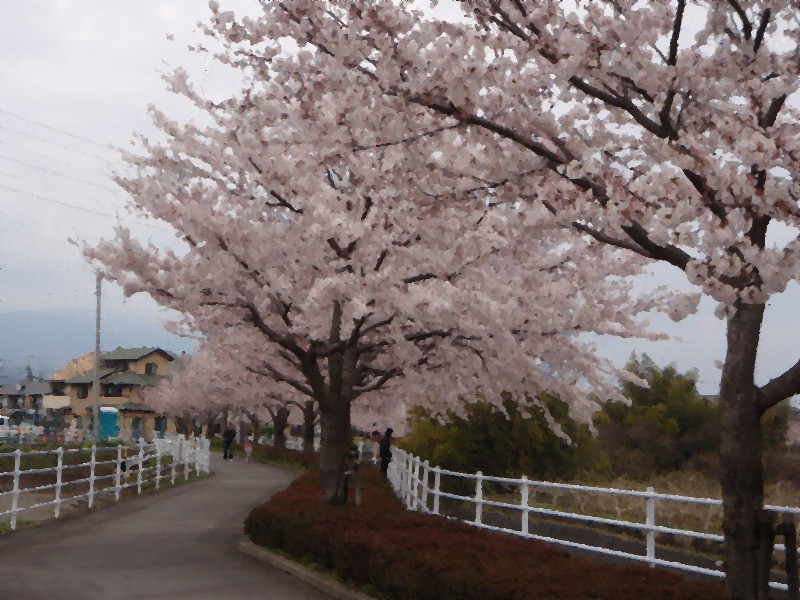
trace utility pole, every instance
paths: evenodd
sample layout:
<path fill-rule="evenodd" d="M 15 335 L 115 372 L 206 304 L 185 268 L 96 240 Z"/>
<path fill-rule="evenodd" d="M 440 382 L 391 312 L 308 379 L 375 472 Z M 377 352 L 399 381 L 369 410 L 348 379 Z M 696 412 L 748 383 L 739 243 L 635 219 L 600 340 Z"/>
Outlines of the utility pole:
<path fill-rule="evenodd" d="M 94 438 L 97 443 L 100 439 L 99 420 L 99 373 L 100 351 L 100 334 L 101 312 L 101 284 L 103 277 L 103 273 L 98 273 L 96 280 L 96 312 L 95 335 L 95 354 L 93 378 L 93 426 Z"/>

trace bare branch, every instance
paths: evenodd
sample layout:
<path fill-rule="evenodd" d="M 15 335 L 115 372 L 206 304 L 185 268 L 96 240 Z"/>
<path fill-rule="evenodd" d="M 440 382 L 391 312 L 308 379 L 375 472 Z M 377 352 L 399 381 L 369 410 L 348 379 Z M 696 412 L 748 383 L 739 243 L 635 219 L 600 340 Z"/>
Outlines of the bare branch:
<path fill-rule="evenodd" d="M 776 405 L 783 400 L 800 393 L 800 360 L 783 373 L 758 389 L 760 400 L 760 408 L 762 413 L 768 409 Z"/>
<path fill-rule="evenodd" d="M 286 383 L 305 395 L 314 398 L 314 393 L 309 387 L 296 379 L 283 374 L 270 365 L 266 364 L 262 366 L 266 371 L 257 370 L 248 365 L 246 368 L 251 373 L 273 379 L 273 380 Z"/>
<path fill-rule="evenodd" d="M 763 12 L 761 18 L 756 34 L 754 41 L 754 54 L 757 53 L 762 43 L 765 31 L 769 22 L 771 15 L 771 10 L 768 6 Z"/>
<path fill-rule="evenodd" d="M 401 281 L 405 284 L 411 284 L 432 279 L 436 279 L 438 277 L 432 273 L 424 273 L 426 274 L 421 274 L 405 278 Z"/>
<path fill-rule="evenodd" d="M 745 40 L 749 40 L 751 36 L 752 30 L 752 25 L 749 20 L 745 11 L 741 6 L 737 0 L 728 0 L 728 2 L 733 8 L 742 21 L 742 25 L 744 37 Z"/>
<path fill-rule="evenodd" d="M 678 44 L 681 31 L 683 16 L 686 4 L 686 0 L 678 0 L 678 4 L 674 21 L 672 34 L 669 47 L 668 65 L 676 66 L 677 60 Z"/>

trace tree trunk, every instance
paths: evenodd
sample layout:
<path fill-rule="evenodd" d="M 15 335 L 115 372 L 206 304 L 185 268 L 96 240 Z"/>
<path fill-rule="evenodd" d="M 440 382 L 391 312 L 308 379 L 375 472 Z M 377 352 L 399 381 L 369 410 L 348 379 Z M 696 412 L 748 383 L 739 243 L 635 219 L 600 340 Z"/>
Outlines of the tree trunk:
<path fill-rule="evenodd" d="M 758 600 L 758 561 L 760 532 L 759 515 L 763 501 L 763 477 L 760 441 L 760 418 L 759 395 L 754 382 L 755 362 L 764 310 L 764 305 L 737 304 L 735 315 L 729 319 L 727 327 L 727 353 L 720 386 L 721 425 L 720 452 L 721 481 L 723 504 L 723 529 L 725 536 L 726 597 L 730 600 Z"/>
<path fill-rule="evenodd" d="M 305 402 L 303 410 L 303 451 L 307 453 L 313 453 L 314 451 L 315 426 L 317 414 L 314 406 L 316 401 L 310 400 Z"/>
<path fill-rule="evenodd" d="M 256 414 L 252 413 L 247 413 L 248 418 L 252 429 L 253 441 L 255 443 L 257 443 L 260 436 L 261 426 L 260 420 Z"/>
<path fill-rule="evenodd" d="M 288 408 L 284 407 L 277 408 L 277 410 L 273 419 L 274 431 L 274 447 L 284 449 L 286 446 L 286 430 L 288 419 L 290 412 Z"/>
<path fill-rule="evenodd" d="M 329 504 L 343 504 L 346 500 L 342 477 L 346 467 L 347 452 L 351 443 L 350 434 L 350 419 L 349 402 L 341 400 L 337 404 L 328 403 L 325 408 L 320 407 L 320 423 L 322 432 L 320 454 L 320 480 L 321 502 Z"/>
<path fill-rule="evenodd" d="M 221 421 L 221 430 L 223 431 L 226 429 L 229 422 L 229 410 L 227 406 L 222 410 Z"/>
<path fill-rule="evenodd" d="M 206 417 L 206 435 L 210 440 L 215 434 L 221 433 L 218 418 L 218 414 L 208 411 L 207 410 Z"/>
<path fill-rule="evenodd" d="M 188 436 L 189 432 L 190 417 L 185 414 L 182 416 L 175 416 L 174 420 L 176 428 L 176 433 L 180 435 Z"/>
<path fill-rule="evenodd" d="M 320 413 L 320 423 L 322 431 L 320 458 L 320 486 L 321 502 L 331 504 L 343 504 L 347 500 L 344 485 L 344 474 L 347 468 L 348 452 L 351 444 L 350 429 L 350 407 L 354 394 L 358 357 L 359 355 L 354 348 L 349 347 L 339 352 L 331 352 L 327 358 L 328 368 L 328 382 L 327 390 L 322 390 L 323 396 L 317 396 Z M 336 345 L 341 342 L 342 309 L 339 303 L 334 301 L 330 340 L 331 344 Z M 319 380 L 319 372 L 311 372 L 315 379 Z M 323 386 L 317 385 L 315 392 Z"/>

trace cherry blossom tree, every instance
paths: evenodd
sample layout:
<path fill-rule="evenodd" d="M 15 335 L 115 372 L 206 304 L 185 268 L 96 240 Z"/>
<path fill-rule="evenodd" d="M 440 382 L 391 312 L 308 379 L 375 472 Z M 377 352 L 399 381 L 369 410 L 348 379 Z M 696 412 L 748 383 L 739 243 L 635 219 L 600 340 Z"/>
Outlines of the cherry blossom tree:
<path fill-rule="evenodd" d="M 222 415 L 225 421 L 231 410 L 241 411 L 252 421 L 262 422 L 269 414 L 265 404 L 273 405 L 274 401 L 265 390 L 265 382 L 261 381 L 209 342 L 203 342 L 193 355 L 182 357 L 171 371 L 170 377 L 161 381 L 155 386 L 146 391 L 144 399 L 147 404 L 160 411 L 177 417 L 189 423 L 205 422 L 210 433 Z"/>
<path fill-rule="evenodd" d="M 438 174 L 442 200 L 461 205 L 476 198 L 465 190 L 481 186 L 480 202 L 543 207 L 581 242 L 590 239 L 643 260 L 673 266 L 719 304 L 718 315 L 727 322 L 727 350 L 722 367 L 720 401 L 722 409 L 721 457 L 728 598 L 755 598 L 763 485 L 759 433 L 759 417 L 779 402 L 800 391 L 800 361 L 762 386 L 755 383 L 755 362 L 767 300 L 798 278 L 798 193 L 799 114 L 796 105 L 800 66 L 798 5 L 790 0 L 650 1 L 470 0 L 449 4 L 455 18 L 440 18 L 443 3 L 415 2 L 421 13 L 389 0 L 371 2 L 262 0 L 263 17 L 239 21 L 212 2 L 213 22 L 207 31 L 226 43 L 226 55 L 233 64 L 273 78 L 314 119 L 322 112 L 351 134 L 350 150 L 402 148 L 417 158 L 426 181 Z M 518 227 L 513 235 L 530 240 L 530 232 Z M 287 39 L 297 48 L 287 53 Z"/>
<path fill-rule="evenodd" d="M 429 133 L 406 120 L 419 152 L 409 152 L 404 144 L 383 144 L 375 131 L 347 118 L 349 112 L 363 117 L 361 90 L 347 87 L 323 91 L 326 102 L 308 102 L 302 87 L 317 87 L 314 77 L 302 80 L 299 64 L 316 56 L 306 51 L 294 56 L 295 71 L 273 71 L 267 58 L 231 48 L 218 57 L 246 73 L 244 90 L 221 102 L 204 99 L 180 69 L 170 80 L 173 90 L 191 100 L 205 115 L 209 125 L 182 124 L 153 109 L 154 122 L 164 132 L 164 141 L 141 139 L 139 149 L 126 157 L 132 170 L 117 179 L 140 211 L 170 223 L 188 244 L 185 254 L 145 245 L 120 226 L 115 239 L 85 250 L 130 294 L 143 292 L 185 315 L 185 326 L 213 338 L 225 334 L 227 344 L 249 354 L 260 348 L 268 358 L 253 368 L 317 403 L 322 433 L 320 465 L 321 498 L 326 502 L 343 501 L 342 479 L 354 405 L 363 413 L 394 415 L 409 396 L 429 399 L 433 408 L 458 407 L 458 394 L 480 391 L 499 402 L 501 391 L 549 389 L 567 401 L 574 416 L 587 419 L 596 408 L 586 384 L 600 397 L 616 397 L 614 378 L 626 375 L 599 358 L 579 334 L 658 337 L 637 317 L 646 310 L 669 310 L 678 319 L 696 306 L 688 297 L 679 306 L 665 290 L 634 296 L 628 275 L 640 272 L 646 261 L 619 248 L 565 234 L 561 217 L 542 204 L 497 201 L 486 197 L 488 190 L 504 188 L 500 183 L 440 172 L 425 154 Z M 215 15 L 221 31 L 239 40 L 227 16 Z M 455 194 L 473 202 L 447 202 Z"/>

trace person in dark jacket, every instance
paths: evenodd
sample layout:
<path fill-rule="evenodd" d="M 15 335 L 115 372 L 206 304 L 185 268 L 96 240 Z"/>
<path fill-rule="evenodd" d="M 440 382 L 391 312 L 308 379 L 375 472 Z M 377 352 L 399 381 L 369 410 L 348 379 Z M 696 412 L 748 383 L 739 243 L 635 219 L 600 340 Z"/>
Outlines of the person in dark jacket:
<path fill-rule="evenodd" d="M 226 460 L 228 459 L 233 460 L 233 450 L 232 446 L 236 436 L 236 432 L 232 424 L 228 423 L 223 433 L 224 448 L 224 452 L 223 459 Z"/>
<path fill-rule="evenodd" d="M 388 428 L 379 443 L 379 450 L 381 469 L 381 473 L 385 478 L 387 475 L 388 467 L 392 457 L 391 448 L 392 437 L 393 429 Z"/>

